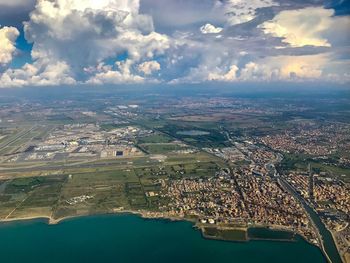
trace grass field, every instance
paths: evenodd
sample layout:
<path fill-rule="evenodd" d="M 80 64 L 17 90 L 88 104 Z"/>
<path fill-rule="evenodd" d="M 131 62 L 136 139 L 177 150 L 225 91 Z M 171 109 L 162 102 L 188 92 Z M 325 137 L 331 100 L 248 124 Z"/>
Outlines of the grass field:
<path fill-rule="evenodd" d="M 162 134 L 155 134 L 148 136 L 139 138 L 138 141 L 139 144 L 150 143 L 169 143 L 174 140 L 170 137 Z"/>
<path fill-rule="evenodd" d="M 186 149 L 186 147 L 181 146 L 177 144 L 171 143 L 144 143 L 146 144 L 141 144 L 140 146 L 149 153 L 154 154 L 165 154 L 169 152 L 181 150 Z"/>
<path fill-rule="evenodd" d="M 189 177 L 209 177 L 214 175 L 217 170 L 225 165 L 215 157 L 205 153 L 198 152 L 186 156 L 177 154 L 171 155 L 162 162 L 145 157 L 139 158 L 130 158 L 115 160 L 95 161 L 90 164 L 106 164 L 95 167 L 63 167 L 59 170 L 34 170 L 21 177 L 0 182 L 0 206 L 0 219 L 44 216 L 58 218 L 81 215 L 113 212 L 121 208 L 132 210 L 148 210 L 157 211 L 161 205 L 165 204 L 169 201 L 158 196 L 161 189 L 159 179 L 177 179 Z M 66 202 L 83 196 L 92 197 L 73 204 Z"/>
<path fill-rule="evenodd" d="M 330 164 L 319 161 L 314 160 L 309 156 L 301 154 L 284 154 L 284 158 L 278 168 L 282 171 L 297 170 L 302 172 L 306 172 L 308 168 L 308 164 L 310 163 L 315 173 L 325 172 L 332 176 L 337 177 L 345 181 L 350 182 L 350 169 L 342 168 L 335 165 Z"/>
<path fill-rule="evenodd" d="M 232 229 L 226 228 L 222 229 L 217 227 L 203 227 L 203 233 L 204 237 L 222 240 L 229 241 L 247 241 L 247 233 L 246 229 Z"/>

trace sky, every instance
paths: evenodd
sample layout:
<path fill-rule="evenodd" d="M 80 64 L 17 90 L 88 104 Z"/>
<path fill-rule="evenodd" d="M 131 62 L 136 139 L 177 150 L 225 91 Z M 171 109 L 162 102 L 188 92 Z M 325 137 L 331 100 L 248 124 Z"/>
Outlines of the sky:
<path fill-rule="evenodd" d="M 279 82 L 350 83 L 350 0 L 165 0 L 0 0 L 0 87 L 46 86 L 65 85 L 103 85 L 131 83 L 135 84 L 165 83 L 169 84 L 221 82 L 229 83 L 254 82 Z"/>

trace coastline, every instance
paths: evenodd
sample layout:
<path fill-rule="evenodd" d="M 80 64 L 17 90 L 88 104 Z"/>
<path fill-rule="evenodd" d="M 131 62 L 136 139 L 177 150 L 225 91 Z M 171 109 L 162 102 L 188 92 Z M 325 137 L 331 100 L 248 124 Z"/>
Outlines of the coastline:
<path fill-rule="evenodd" d="M 47 224 L 47 220 L 40 219 L 11 223 L 0 226 L 0 232 L 2 244 L 2 251 L 7 258 L 6 262 L 49 262 L 53 261 L 62 262 L 68 257 L 67 262 L 76 263 L 88 253 L 92 256 L 81 262 L 101 262 L 101 258 L 124 262 L 125 257 L 132 258 L 129 262 L 141 262 L 133 257 L 135 249 L 143 251 L 143 255 L 156 246 L 165 257 L 170 249 L 175 253 L 179 251 L 179 247 L 184 246 L 184 254 L 179 258 L 191 260 L 183 260 L 183 262 L 198 262 L 194 259 L 202 257 L 200 262 L 214 262 L 208 259 L 218 249 L 223 252 L 217 262 L 224 262 L 228 251 L 242 262 L 246 259 L 250 262 L 258 262 L 255 260 L 261 258 L 254 253 L 263 250 L 266 254 L 265 259 L 260 262 L 279 262 L 287 253 L 290 257 L 287 263 L 295 263 L 291 258 L 298 258 L 302 262 L 313 262 L 325 263 L 325 259 L 318 249 L 299 239 L 294 243 L 262 241 L 242 242 L 217 241 L 203 238 L 197 228 L 194 228 L 192 223 L 184 221 L 172 222 L 167 219 L 144 219 L 132 214 L 101 214 L 91 216 L 72 219 L 51 226 Z M 304 255 L 296 252 L 300 251 L 310 252 L 309 261 L 304 260 Z M 17 249 L 24 252 L 16 254 L 17 261 L 12 256 Z M 146 260 L 143 262 L 158 262 L 157 260 Z M 38 249 L 42 254 L 38 256 Z M 176 260 L 171 263 L 181 262 Z M 249 251 L 248 255 L 243 251 Z M 155 255 L 149 257 L 154 259 Z M 208 253 L 203 257 L 203 253 Z M 10 247 L 9 251 L 6 246 Z M 122 260 L 115 260 L 117 258 Z"/>
<path fill-rule="evenodd" d="M 237 226 L 235 227 L 224 227 L 217 225 L 204 225 L 199 223 L 194 219 L 184 217 L 168 216 L 158 212 L 141 211 L 127 210 L 119 210 L 117 211 L 109 212 L 97 214 L 85 214 L 62 217 L 62 218 L 55 219 L 49 216 L 35 216 L 16 218 L 9 218 L 0 220 L 0 224 L 5 223 L 17 222 L 25 221 L 38 220 L 42 219 L 49 225 L 55 225 L 69 219 L 84 217 L 103 215 L 121 215 L 126 214 L 135 215 L 140 217 L 144 219 L 159 219 L 171 221 L 184 221 L 192 223 L 194 228 L 198 229 L 202 234 L 203 238 L 214 239 L 213 237 L 204 234 L 204 228 L 209 226 L 215 228 L 224 230 L 225 229 L 229 229 L 233 230 L 238 229 L 243 229 L 243 228 L 247 231 L 251 228 L 261 228 L 268 229 L 272 231 L 282 231 L 291 233 L 295 236 L 296 235 L 300 236 L 302 239 L 311 245 L 318 247 L 322 252 L 323 248 L 310 242 L 305 236 L 298 232 L 288 228 L 284 226 L 279 226 L 273 225 L 269 226 L 256 224 L 252 226 L 246 227 Z M 247 240 L 227 240 L 225 241 L 238 242 L 248 242 L 251 240 L 280 241 L 288 242 L 292 242 L 293 240 L 265 238 L 247 238 Z M 214 238 L 218 240 L 224 240 L 219 238 Z"/>
<path fill-rule="evenodd" d="M 200 231 L 202 238 L 210 240 L 215 240 L 219 241 L 230 242 L 247 243 L 251 241 L 258 241 L 281 242 L 293 242 L 296 240 L 283 240 L 268 238 L 249 238 L 247 235 L 247 240 L 226 240 L 219 237 L 217 238 L 210 236 L 205 235 L 203 227 L 198 224 L 197 220 L 183 217 L 167 216 L 162 213 L 145 211 L 122 210 L 119 210 L 111 212 L 96 214 L 84 214 L 64 217 L 56 219 L 48 216 L 34 216 L 23 218 L 16 218 L 4 219 L 0 220 L 0 225 L 3 223 L 19 222 L 23 221 L 40 220 L 42 219 L 48 225 L 56 225 L 66 220 L 79 218 L 84 217 L 104 215 L 134 215 L 139 217 L 143 219 L 147 219 L 164 220 L 173 222 L 180 221 L 190 222 L 196 230 Z M 300 233 L 282 226 L 270 226 L 255 224 L 257 225 L 246 227 L 248 236 L 248 229 L 253 228 L 262 228 L 269 229 L 273 231 L 283 231 L 292 233 L 298 236 L 308 244 L 316 247 L 320 250 L 324 257 L 327 262 L 331 262 L 329 258 L 325 252 L 323 246 L 316 245 L 311 242 L 304 236 Z M 209 225 L 215 228 L 220 228 L 220 226 L 216 225 Z M 231 230 L 236 228 L 237 229 L 242 229 L 242 227 L 231 227 Z"/>
<path fill-rule="evenodd" d="M 193 220 L 186 218 L 170 216 L 158 215 L 158 213 L 156 213 L 145 211 L 124 210 L 120 210 L 120 211 L 109 212 L 93 214 L 85 214 L 68 216 L 56 219 L 46 215 L 40 216 L 41 215 L 35 216 L 15 218 L 0 219 L 0 224 L 3 223 L 9 223 L 19 221 L 24 221 L 37 220 L 41 219 L 45 220 L 48 225 L 55 225 L 60 223 L 68 219 L 93 216 L 103 215 L 107 215 L 130 214 L 138 216 L 145 219 L 163 219 L 173 221 L 186 221 L 190 222 L 195 223 L 195 220 Z"/>

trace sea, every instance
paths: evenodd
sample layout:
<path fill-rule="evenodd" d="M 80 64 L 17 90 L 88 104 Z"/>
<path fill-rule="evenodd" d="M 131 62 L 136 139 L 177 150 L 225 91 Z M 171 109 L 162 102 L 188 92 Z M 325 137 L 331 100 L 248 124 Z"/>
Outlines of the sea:
<path fill-rule="evenodd" d="M 119 214 L 117 215 L 102 215 L 71 218 L 54 225 L 47 224 L 47 220 L 40 219 L 6 222 L 0 223 L 0 262 L 5 263 L 129 263 L 155 263 L 159 262 L 170 263 L 227 263 L 260 263 L 297 263 L 322 263 L 326 261 L 320 249 L 308 243 L 300 237 L 296 237 L 295 242 L 266 241 L 262 240 L 245 242 L 236 242 L 213 240 L 203 238 L 200 231 L 194 228 L 192 223 L 184 221 L 173 221 L 162 219 L 146 219 L 130 214 Z"/>

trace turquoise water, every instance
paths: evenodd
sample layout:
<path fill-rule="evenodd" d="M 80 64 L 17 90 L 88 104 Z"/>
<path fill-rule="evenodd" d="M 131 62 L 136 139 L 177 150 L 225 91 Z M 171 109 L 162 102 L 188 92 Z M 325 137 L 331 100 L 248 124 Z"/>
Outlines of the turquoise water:
<path fill-rule="evenodd" d="M 20 263 L 24 262 L 35 263 L 85 263 L 96 262 L 100 263 L 159 262 L 175 263 L 188 262 L 214 263 L 231 262 L 256 262 L 309 263 L 325 262 L 322 254 L 319 249 L 298 238 L 296 242 L 253 241 L 244 243 L 228 242 L 203 239 L 199 231 L 194 229 L 189 222 L 172 222 L 165 220 L 148 220 L 132 215 L 103 215 L 70 219 L 62 222 L 57 225 L 47 225 L 44 220 L 23 221 L 0 224 L 0 262 L 5 263 Z"/>

